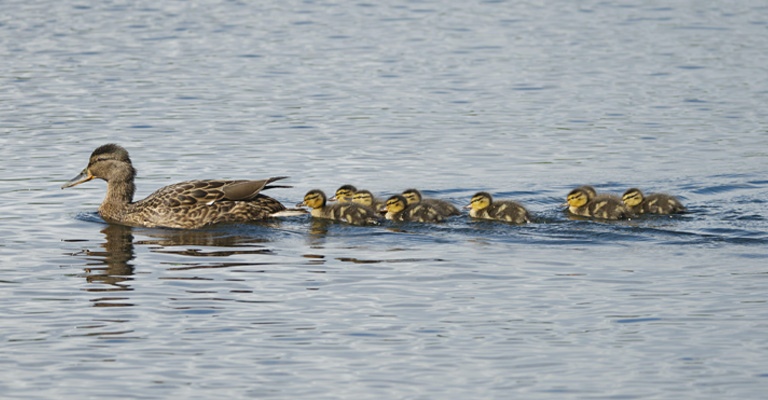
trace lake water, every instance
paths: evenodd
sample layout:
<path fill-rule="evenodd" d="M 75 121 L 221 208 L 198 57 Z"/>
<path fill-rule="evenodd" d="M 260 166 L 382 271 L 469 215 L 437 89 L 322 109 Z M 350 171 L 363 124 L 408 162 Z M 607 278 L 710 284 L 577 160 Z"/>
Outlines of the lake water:
<path fill-rule="evenodd" d="M 85 2 L 2 2 L 0 16 L 0 302 L 0 394 L 8 399 L 168 398 L 457 399 L 762 399 L 768 387 L 768 9 L 764 2 L 658 1 L 397 1 L 380 3 L 317 1 L 241 2 L 235 1 Z M 109 141 L 126 146 L 138 171 L 138 199 L 167 184 L 195 178 L 261 178 L 289 174 L 292 187 L 267 193 L 292 206 L 312 187 L 331 192 L 346 182 L 384 196 L 413 187 L 462 207 L 478 189 L 525 204 L 538 222 L 520 227 L 458 218 L 436 225 L 404 224 L 358 227 L 301 217 L 192 231 L 131 228 L 106 224 L 94 213 L 105 195 L 105 182 L 95 181 L 62 191 L 58 187 L 85 167 L 90 151 Z M 570 189 L 584 183 L 615 194 L 632 187 L 675 194 L 691 209 L 688 214 L 609 223 L 569 218 L 559 206 Z"/>

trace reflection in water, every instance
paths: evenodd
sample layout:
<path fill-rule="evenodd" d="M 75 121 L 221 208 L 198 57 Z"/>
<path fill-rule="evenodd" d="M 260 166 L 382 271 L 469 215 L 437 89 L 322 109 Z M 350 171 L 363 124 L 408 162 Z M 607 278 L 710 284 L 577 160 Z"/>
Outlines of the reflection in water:
<path fill-rule="evenodd" d="M 317 218 L 312 218 L 310 221 L 310 226 L 309 231 L 310 235 L 307 236 L 308 243 L 310 247 L 315 248 L 319 248 L 323 246 L 326 242 L 326 237 L 328 233 L 328 228 L 329 224 L 334 223 L 333 221 Z"/>
<path fill-rule="evenodd" d="M 127 291 L 134 290 L 126 283 L 132 280 L 134 267 L 128 262 L 135 257 L 134 252 L 132 228 L 120 225 L 110 224 L 100 232 L 105 234 L 106 241 L 100 245 L 106 251 L 88 251 L 88 257 L 102 258 L 96 263 L 90 263 L 86 265 L 105 265 L 85 268 L 88 274 L 86 278 L 87 282 L 111 285 L 111 287 L 97 287 L 83 289 L 90 292 L 106 292 Z M 124 300 L 127 298 L 111 298 L 101 298 L 93 300 L 96 307 L 132 306 L 134 304 L 110 302 L 117 300 Z"/>
<path fill-rule="evenodd" d="M 105 242 L 99 244 L 105 251 L 85 251 L 88 261 L 85 268 L 87 282 L 99 285 L 83 289 L 89 292 L 116 292 L 134 290 L 128 283 L 133 280 L 134 268 L 131 262 L 135 257 L 135 245 L 148 245 L 151 252 L 196 257 L 228 257 L 234 255 L 256 255 L 273 254 L 272 250 L 262 247 L 271 240 L 246 234 L 248 230 L 238 230 L 236 235 L 230 230 L 189 230 L 143 229 L 114 224 L 109 224 L 101 231 L 105 236 Z M 182 263 L 174 262 L 168 270 L 184 270 L 210 268 L 226 268 L 236 266 L 268 265 L 273 263 L 257 262 L 225 262 L 204 264 L 200 263 Z M 110 307 L 133 306 L 129 303 L 115 303 L 115 301 L 125 301 L 126 297 L 103 297 L 93 300 L 95 307 Z M 204 251 L 200 249 L 189 247 L 177 250 L 168 249 L 174 246 L 193 246 L 227 248 L 232 250 Z M 152 238 L 133 242 L 135 233 Z M 198 279 L 177 277 L 173 279 Z"/>
<path fill-rule="evenodd" d="M 119 225 L 110 224 L 100 232 L 105 234 L 106 241 L 100 245 L 106 251 L 88 251 L 88 256 L 103 258 L 97 263 L 87 265 L 106 265 L 103 267 L 91 267 L 87 268 L 87 272 L 91 273 L 87 278 L 88 283 L 103 283 L 115 286 L 113 289 L 86 289 L 90 291 L 98 291 L 131 290 L 128 286 L 121 283 L 131 280 L 130 276 L 133 275 L 133 266 L 128 262 L 135 257 L 134 253 L 132 228 Z M 102 273 L 95 274 L 90 272 L 98 271 Z"/>

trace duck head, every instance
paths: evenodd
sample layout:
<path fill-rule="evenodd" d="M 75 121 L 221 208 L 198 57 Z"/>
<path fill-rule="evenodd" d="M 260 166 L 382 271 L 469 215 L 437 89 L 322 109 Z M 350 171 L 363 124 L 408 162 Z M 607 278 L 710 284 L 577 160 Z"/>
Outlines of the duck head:
<path fill-rule="evenodd" d="M 422 195 L 420 191 L 416 189 L 412 188 L 404 191 L 403 191 L 401 195 L 407 200 L 408 205 L 420 203 L 422 199 Z"/>
<path fill-rule="evenodd" d="M 626 191 L 622 196 L 622 200 L 624 204 L 630 207 L 634 207 L 642 203 L 644 199 L 644 195 L 639 189 L 635 188 L 631 188 Z"/>
<path fill-rule="evenodd" d="M 492 197 L 489 193 L 485 192 L 477 192 L 471 199 L 470 204 L 464 207 L 466 209 L 472 209 L 476 211 L 479 211 L 484 209 L 491 205 L 492 201 Z"/>
<path fill-rule="evenodd" d="M 78 185 L 96 178 L 102 179 L 108 182 L 114 180 L 121 180 L 132 181 L 135 176 L 135 170 L 132 165 L 128 152 L 121 146 L 114 144 L 106 144 L 93 151 L 90 157 L 88 165 L 76 176 L 62 186 L 62 189 Z"/>
<path fill-rule="evenodd" d="M 398 213 L 402 211 L 406 208 L 408 204 L 406 198 L 401 195 L 394 195 L 389 198 L 386 202 L 386 211 L 390 214 L 394 214 Z"/>
<path fill-rule="evenodd" d="M 343 185 L 337 189 L 334 196 L 328 201 L 351 202 L 353 197 L 357 190 L 353 185 Z"/>
<path fill-rule="evenodd" d="M 314 189 L 307 192 L 304 197 L 304 201 L 295 205 L 298 207 L 309 207 L 314 209 L 321 208 L 325 206 L 327 201 L 326 196 L 320 189 Z"/>

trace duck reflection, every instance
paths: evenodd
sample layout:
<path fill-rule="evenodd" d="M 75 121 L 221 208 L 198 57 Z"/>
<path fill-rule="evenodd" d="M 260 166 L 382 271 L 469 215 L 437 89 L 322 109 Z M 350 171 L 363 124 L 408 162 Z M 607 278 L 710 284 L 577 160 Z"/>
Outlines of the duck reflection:
<path fill-rule="evenodd" d="M 131 290 L 124 282 L 132 280 L 131 276 L 134 269 L 130 261 L 135 257 L 134 250 L 132 228 L 119 225 L 110 224 L 101 231 L 107 240 L 99 245 L 106 251 L 88 251 L 88 256 L 97 258 L 98 262 L 94 263 L 89 263 L 86 270 L 89 274 L 86 279 L 90 283 L 100 283 L 112 285 L 115 288 L 107 289 L 85 289 L 89 291 L 110 291 Z"/>
<path fill-rule="evenodd" d="M 239 227 L 234 231 L 230 229 L 190 230 L 153 229 L 135 228 L 111 223 L 101 230 L 106 240 L 98 245 L 104 250 L 86 250 L 86 282 L 96 284 L 83 290 L 98 293 L 109 292 L 132 291 L 130 283 L 134 278 L 134 267 L 131 262 L 135 257 L 135 246 L 147 245 L 151 252 L 196 257 L 227 257 L 232 255 L 267 254 L 273 253 L 264 244 L 273 241 L 268 237 L 264 237 L 261 226 L 266 225 L 268 231 L 272 228 L 271 224 L 266 223 L 255 226 L 248 225 Z M 174 262 L 167 270 L 176 270 L 210 268 L 219 268 L 248 265 L 261 265 L 266 263 L 193 262 L 185 263 Z M 95 306 L 106 307 L 132 306 L 133 304 L 121 303 L 128 298 L 110 296 L 92 300 Z M 216 250 L 205 251 L 195 247 L 212 247 Z M 141 235 L 149 239 L 135 240 L 133 235 Z"/>

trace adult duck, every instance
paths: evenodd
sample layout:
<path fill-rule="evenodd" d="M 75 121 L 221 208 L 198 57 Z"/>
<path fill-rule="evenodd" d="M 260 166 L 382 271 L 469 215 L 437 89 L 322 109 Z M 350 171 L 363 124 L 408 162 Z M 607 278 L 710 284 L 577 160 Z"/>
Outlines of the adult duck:
<path fill-rule="evenodd" d="M 62 190 L 97 178 L 107 181 L 107 194 L 98 209 L 98 214 L 106 221 L 132 226 L 195 229 L 210 225 L 222 223 L 240 223 L 295 213 L 296 210 L 285 214 L 286 209 L 279 201 L 261 194 L 262 189 L 291 187 L 269 184 L 287 177 L 276 177 L 260 180 L 195 180 L 177 183 L 160 188 L 143 200 L 133 201 L 136 171 L 132 165 L 128 152 L 121 146 L 114 144 L 107 144 L 97 148 L 91 155 L 87 167 L 77 176 L 62 186 Z"/>

